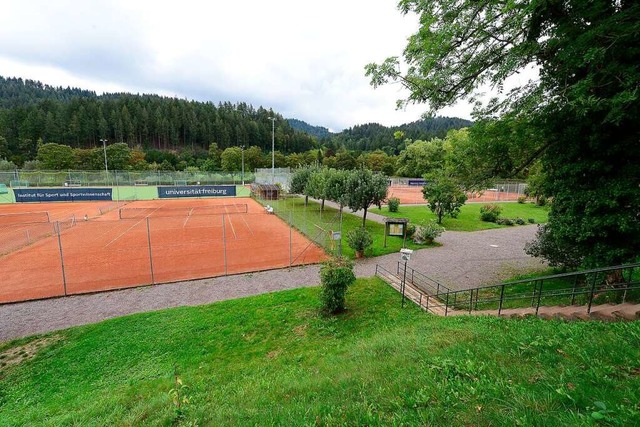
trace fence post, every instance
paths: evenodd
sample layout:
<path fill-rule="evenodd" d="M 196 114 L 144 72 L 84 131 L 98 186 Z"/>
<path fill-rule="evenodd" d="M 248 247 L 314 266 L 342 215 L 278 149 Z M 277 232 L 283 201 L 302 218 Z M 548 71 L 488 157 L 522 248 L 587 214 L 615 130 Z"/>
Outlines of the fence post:
<path fill-rule="evenodd" d="M 574 305 L 575 301 L 575 294 L 577 286 L 578 278 L 579 276 L 576 274 L 573 285 L 572 291 L 571 304 L 569 305 Z"/>
<path fill-rule="evenodd" d="M 538 298 L 536 308 L 536 317 L 538 314 L 540 305 L 541 297 L 543 290 L 543 280 L 540 280 L 540 288 L 538 292 Z"/>
<path fill-rule="evenodd" d="M 226 275 L 228 274 L 227 265 L 227 260 L 226 241 L 226 237 L 225 218 L 225 214 L 223 214 L 222 217 L 222 221 L 223 241 L 223 245 L 224 265 L 224 274 Z"/>
<path fill-rule="evenodd" d="M 505 285 L 503 284 L 502 283 L 501 290 L 499 303 L 498 316 L 502 315 L 501 314 L 501 312 L 503 305 L 503 301 Z"/>
<path fill-rule="evenodd" d="M 632 267 L 629 272 L 629 277 L 626 284 L 625 289 L 623 294 L 622 303 L 625 303 L 628 290 L 632 280 L 633 272 L 634 268 Z M 624 276 L 623 274 L 623 278 L 624 280 Z"/>
<path fill-rule="evenodd" d="M 150 264 L 151 280 L 152 285 L 155 284 L 154 272 L 152 256 L 152 247 L 151 243 L 150 226 L 150 219 L 148 216 L 146 219 L 147 230 L 148 240 L 148 247 Z"/>
<path fill-rule="evenodd" d="M 61 263 L 61 267 L 63 282 L 63 288 L 64 296 L 67 296 L 67 286 L 65 270 L 64 262 L 62 245 L 61 242 L 60 227 L 59 222 L 54 223 L 55 230 L 56 228 L 58 242 L 59 246 L 59 250 Z"/>
<path fill-rule="evenodd" d="M 471 289 L 470 294 L 469 309 L 469 313 L 470 315 L 472 311 L 473 301 L 473 289 Z M 477 293 L 477 290 L 476 291 Z"/>
<path fill-rule="evenodd" d="M 592 283 L 591 289 L 589 297 L 589 300 L 587 314 L 590 314 L 595 290 L 597 275 L 597 273 L 594 273 L 594 277 Z"/>
<path fill-rule="evenodd" d="M 534 280 L 533 283 L 534 283 L 534 287 L 531 299 L 531 303 L 530 306 L 533 307 L 535 303 L 536 299 L 537 283 L 538 282 Z"/>
<path fill-rule="evenodd" d="M 446 296 L 445 309 L 445 318 L 448 314 L 449 300 L 449 293 L 451 292 L 447 292 Z"/>

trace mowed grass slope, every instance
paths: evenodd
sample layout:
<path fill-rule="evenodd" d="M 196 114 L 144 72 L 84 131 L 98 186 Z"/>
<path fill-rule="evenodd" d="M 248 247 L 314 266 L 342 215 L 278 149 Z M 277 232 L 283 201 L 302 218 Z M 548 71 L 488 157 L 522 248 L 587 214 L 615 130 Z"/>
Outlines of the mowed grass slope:
<path fill-rule="evenodd" d="M 467 203 L 461 207 L 461 210 L 457 218 L 443 217 L 442 225 L 446 230 L 457 231 L 478 231 L 480 230 L 509 227 L 504 225 L 499 225 L 495 223 L 481 221 L 480 216 L 480 208 L 489 203 Z M 526 221 L 530 218 L 534 219 L 535 223 L 546 223 L 548 219 L 549 206 L 540 207 L 532 203 L 521 204 L 512 202 L 499 202 L 494 204 L 498 205 L 503 209 L 499 217 L 512 219 L 521 218 Z M 389 212 L 388 207 L 384 205 L 381 211 L 375 208 L 372 212 L 391 217 L 398 218 L 408 218 L 412 224 L 419 224 L 424 221 L 437 220 L 437 216 L 429 210 L 428 206 L 418 206 L 400 205 L 398 212 Z"/>
<path fill-rule="evenodd" d="M 537 319 L 517 320 L 477 317 L 443 318 L 427 315 L 411 305 L 401 309 L 399 295 L 378 279 L 359 279 L 348 293 L 348 312 L 328 319 L 317 315 L 318 288 L 307 288 L 217 303 L 209 306 L 181 308 L 130 316 L 49 334 L 60 339 L 41 349 L 34 359 L 3 368 L 0 372 L 0 425 L 266 425 L 424 425 L 451 426 L 477 425 L 524 426 L 596 425 L 595 417 L 605 417 L 598 425 L 640 425 L 640 323 L 618 323 L 541 321 Z M 181 389 L 181 406 L 178 411 L 169 390 L 176 387 L 175 371 L 185 387 Z M 2 345 L 0 352 L 6 355 L 10 348 L 33 342 L 32 338 Z"/>

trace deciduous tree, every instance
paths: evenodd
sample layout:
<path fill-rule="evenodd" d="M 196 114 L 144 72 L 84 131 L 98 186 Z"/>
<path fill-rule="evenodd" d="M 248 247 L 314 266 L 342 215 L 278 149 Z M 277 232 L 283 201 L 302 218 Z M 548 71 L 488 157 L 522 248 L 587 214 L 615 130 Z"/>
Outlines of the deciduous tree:
<path fill-rule="evenodd" d="M 404 52 L 405 71 L 398 57 L 392 57 L 379 64 L 369 64 L 365 69 L 375 87 L 395 80 L 409 89 L 409 96 L 399 104 L 426 103 L 431 113 L 465 98 L 474 101 L 485 84 L 501 90 L 507 79 L 526 69 L 537 69 L 539 77 L 521 83 L 486 103 L 475 113 L 482 118 L 525 122 L 530 139 L 513 172 L 517 173 L 540 158 L 545 176 L 544 192 L 554 198 L 547 228 L 557 241 L 572 242 L 588 266 L 634 261 L 640 251 L 640 119 L 640 2 L 628 0 L 561 1 L 529 0 L 498 1 L 444 0 L 403 0 L 398 4 L 403 13 L 417 13 L 420 17 L 421 29 L 410 37 Z M 498 166 L 502 157 L 491 155 Z"/>

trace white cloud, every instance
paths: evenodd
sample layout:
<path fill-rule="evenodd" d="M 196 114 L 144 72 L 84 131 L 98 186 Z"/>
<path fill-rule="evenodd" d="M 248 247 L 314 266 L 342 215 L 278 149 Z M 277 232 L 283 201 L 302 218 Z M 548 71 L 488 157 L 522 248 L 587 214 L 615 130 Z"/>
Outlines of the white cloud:
<path fill-rule="evenodd" d="M 405 123 L 418 119 L 424 108 L 416 107 L 395 111 L 395 100 L 404 96 L 397 85 L 373 89 L 364 74 L 364 66 L 370 62 L 378 62 L 391 55 L 401 55 L 407 38 L 417 27 L 416 17 L 400 15 L 393 1 L 383 0 L 324 1 L 312 3 L 288 0 L 228 2 L 184 0 L 180 2 L 115 1 L 109 2 L 64 0 L 55 2 L 26 0 L 9 4 L 0 17 L 0 75 L 36 79 L 48 84 L 78 86 L 102 92 L 114 91 L 151 92 L 206 101 L 242 101 L 273 109 L 288 117 L 293 117 L 336 130 L 362 123 L 377 122 L 388 125 Z M 450 110 L 449 115 L 470 116 L 466 110 Z"/>

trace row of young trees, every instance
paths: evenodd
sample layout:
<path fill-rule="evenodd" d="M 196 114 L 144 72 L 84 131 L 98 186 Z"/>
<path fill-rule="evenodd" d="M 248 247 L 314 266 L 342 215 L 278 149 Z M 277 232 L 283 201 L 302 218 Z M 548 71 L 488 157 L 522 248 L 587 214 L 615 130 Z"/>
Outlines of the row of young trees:
<path fill-rule="evenodd" d="M 302 194 L 306 196 L 305 204 L 309 197 L 321 200 L 321 210 L 323 210 L 326 200 L 332 201 L 338 204 L 340 213 L 345 206 L 355 211 L 364 210 L 363 227 L 365 227 L 367 211 L 373 205 L 379 206 L 386 199 L 388 179 L 384 174 L 375 173 L 368 169 L 362 168 L 347 171 L 329 168 L 307 167 L 298 169 L 293 175 L 290 184 L 290 191 L 295 194 Z"/>

